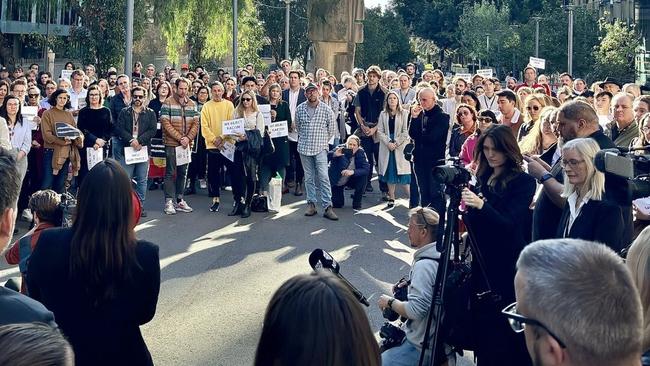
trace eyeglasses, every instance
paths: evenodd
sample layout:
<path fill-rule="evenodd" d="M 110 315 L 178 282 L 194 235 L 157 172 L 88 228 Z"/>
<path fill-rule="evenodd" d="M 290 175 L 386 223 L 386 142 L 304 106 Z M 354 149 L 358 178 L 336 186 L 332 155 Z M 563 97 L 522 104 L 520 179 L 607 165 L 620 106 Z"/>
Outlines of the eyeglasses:
<path fill-rule="evenodd" d="M 249 102 L 253 100 L 250 98 L 242 98 L 242 101 Z"/>
<path fill-rule="evenodd" d="M 523 316 L 517 313 L 517 302 L 514 302 L 502 310 L 502 314 L 506 316 L 511 327 L 514 332 L 519 333 L 523 332 L 525 328 L 525 324 L 529 324 L 535 326 L 537 326 L 545 330 L 551 337 L 555 339 L 562 348 L 566 348 L 565 343 L 560 340 L 554 333 L 550 331 L 547 327 L 537 320 Z"/>
<path fill-rule="evenodd" d="M 133 95 L 133 99 L 144 99 L 144 95 Z"/>
<path fill-rule="evenodd" d="M 491 117 L 479 117 L 476 119 L 480 122 L 485 123 L 492 123 L 493 121 Z"/>
<path fill-rule="evenodd" d="M 87 95 L 90 97 L 98 97 L 101 95 L 97 93 L 92 93 Z"/>
<path fill-rule="evenodd" d="M 573 169 L 577 167 L 580 164 L 585 162 L 585 160 L 576 160 L 573 159 L 569 160 L 562 160 L 561 162 L 561 166 L 564 168 L 569 167 Z"/>
<path fill-rule="evenodd" d="M 463 112 L 459 112 L 458 111 L 457 116 L 463 116 L 470 115 L 470 112 L 468 111 L 461 111 Z"/>
<path fill-rule="evenodd" d="M 39 95 L 40 94 L 28 94 L 29 98 L 37 98 Z"/>
<path fill-rule="evenodd" d="M 536 111 L 540 110 L 541 107 L 539 106 L 535 106 L 531 107 L 529 106 L 525 108 L 529 111 L 532 110 Z"/>

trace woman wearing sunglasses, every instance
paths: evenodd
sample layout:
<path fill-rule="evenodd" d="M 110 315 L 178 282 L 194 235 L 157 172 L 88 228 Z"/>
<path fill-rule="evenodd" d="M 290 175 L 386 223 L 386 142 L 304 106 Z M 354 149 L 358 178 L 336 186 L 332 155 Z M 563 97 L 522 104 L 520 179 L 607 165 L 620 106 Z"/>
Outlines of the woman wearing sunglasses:
<path fill-rule="evenodd" d="M 476 128 L 475 132 L 463 142 L 459 156 L 463 164 L 472 171 L 476 171 L 476 164 L 472 164 L 474 157 L 476 144 L 482 132 L 485 131 L 494 124 L 498 124 L 499 123 L 494 113 L 490 110 L 483 110 L 478 113 Z"/>
<path fill-rule="evenodd" d="M 542 94 L 531 94 L 526 97 L 524 101 L 525 110 L 524 115 L 524 122 L 519 130 L 517 141 L 521 141 L 532 131 L 539 120 L 541 114 L 541 110 L 547 105 L 546 100 Z"/>
<path fill-rule="evenodd" d="M 449 155 L 453 157 L 458 157 L 461 151 L 462 146 L 466 139 L 474 133 L 477 127 L 477 112 L 475 108 L 468 104 L 462 103 L 456 107 L 456 119 L 449 143 Z"/>
<path fill-rule="evenodd" d="M 605 175 L 596 169 L 593 160 L 600 147 L 593 139 L 579 138 L 566 142 L 562 148 L 562 159 L 561 163 L 564 170 L 564 190 L 561 196 L 567 199 L 557 230 L 557 237 L 581 239 L 603 243 L 618 252 L 622 247 L 621 239 L 624 227 L 621 210 L 619 206 L 604 200 L 605 182 Z"/>

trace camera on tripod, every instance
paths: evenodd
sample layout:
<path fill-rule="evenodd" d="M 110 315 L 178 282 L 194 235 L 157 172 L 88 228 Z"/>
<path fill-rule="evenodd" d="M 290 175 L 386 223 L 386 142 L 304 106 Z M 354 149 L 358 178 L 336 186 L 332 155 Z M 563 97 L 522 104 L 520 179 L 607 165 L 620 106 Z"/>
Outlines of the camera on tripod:
<path fill-rule="evenodd" d="M 447 164 L 434 167 L 433 172 L 434 177 L 440 182 L 448 186 L 452 186 L 456 188 L 462 188 L 468 185 L 472 177 L 471 173 L 466 169 L 461 160 L 457 157 L 453 157 L 449 159 Z"/>

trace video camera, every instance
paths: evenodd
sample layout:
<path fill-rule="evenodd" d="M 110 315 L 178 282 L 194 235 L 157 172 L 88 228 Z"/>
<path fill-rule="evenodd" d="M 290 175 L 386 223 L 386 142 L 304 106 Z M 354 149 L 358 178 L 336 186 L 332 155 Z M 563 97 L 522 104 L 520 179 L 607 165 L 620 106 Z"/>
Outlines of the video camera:
<path fill-rule="evenodd" d="M 650 196 L 650 155 L 638 154 L 634 152 L 639 151 L 645 151 L 650 150 L 650 147 L 633 148 L 629 149 L 619 148 L 604 149 L 597 152 L 594 161 L 596 168 L 603 173 L 611 174 L 624 179 L 627 183 L 626 197 L 622 198 L 628 203 L 637 198 Z"/>
<path fill-rule="evenodd" d="M 447 164 L 434 167 L 433 172 L 434 177 L 441 183 L 461 189 L 469 184 L 472 177 L 471 173 L 466 168 L 458 157 L 453 157 L 449 159 Z"/>

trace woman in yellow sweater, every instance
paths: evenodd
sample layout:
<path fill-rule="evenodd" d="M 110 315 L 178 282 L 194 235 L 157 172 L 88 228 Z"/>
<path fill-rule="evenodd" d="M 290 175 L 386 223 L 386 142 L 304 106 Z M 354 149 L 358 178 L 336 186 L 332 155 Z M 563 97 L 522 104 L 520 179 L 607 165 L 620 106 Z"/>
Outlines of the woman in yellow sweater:
<path fill-rule="evenodd" d="M 74 139 L 58 137 L 56 133 L 56 123 L 62 122 L 76 128 L 76 122 L 71 112 L 67 111 L 71 107 L 68 92 L 63 89 L 59 89 L 52 93 L 48 100 L 52 108 L 44 112 L 42 116 L 41 125 L 44 142 L 44 176 L 42 189 L 52 189 L 59 193 L 63 192 L 65 178 L 66 178 L 70 164 L 72 164 L 72 171 L 75 177 L 78 173 L 80 166 L 79 148 L 83 148 L 83 135 L 79 132 L 80 136 Z"/>

